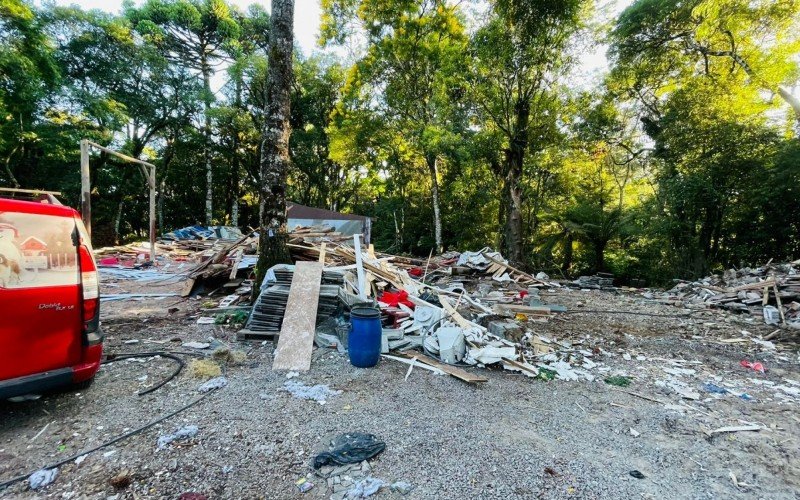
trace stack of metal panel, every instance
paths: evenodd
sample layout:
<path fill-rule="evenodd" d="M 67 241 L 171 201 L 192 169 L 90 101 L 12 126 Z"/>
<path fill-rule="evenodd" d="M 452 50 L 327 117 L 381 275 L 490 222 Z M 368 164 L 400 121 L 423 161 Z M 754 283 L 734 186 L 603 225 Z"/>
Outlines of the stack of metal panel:
<path fill-rule="evenodd" d="M 276 266 L 273 270 L 275 279 L 270 281 L 264 286 L 252 309 L 250 317 L 244 329 L 238 333 L 237 340 L 276 340 L 280 332 L 294 272 L 293 266 Z M 339 294 L 340 288 L 344 281 L 343 273 L 335 271 L 323 271 L 316 322 L 317 324 L 336 313 L 340 306 Z"/>

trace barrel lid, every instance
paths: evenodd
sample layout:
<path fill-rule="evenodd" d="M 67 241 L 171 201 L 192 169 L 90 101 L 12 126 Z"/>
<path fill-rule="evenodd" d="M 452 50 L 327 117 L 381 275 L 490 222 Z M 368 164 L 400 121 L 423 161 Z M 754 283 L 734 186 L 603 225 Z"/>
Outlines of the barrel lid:
<path fill-rule="evenodd" d="M 351 310 L 351 316 L 361 318 L 380 318 L 380 310 L 376 308 L 370 307 L 356 307 Z"/>

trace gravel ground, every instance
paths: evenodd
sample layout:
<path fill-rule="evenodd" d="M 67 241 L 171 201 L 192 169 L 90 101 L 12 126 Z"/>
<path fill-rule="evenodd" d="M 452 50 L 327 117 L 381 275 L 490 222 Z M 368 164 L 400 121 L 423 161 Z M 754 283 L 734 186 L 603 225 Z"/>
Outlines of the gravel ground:
<path fill-rule="evenodd" d="M 595 381 L 540 381 L 500 369 L 468 368 L 489 377 L 480 387 L 416 368 L 405 382 L 406 365 L 383 359 L 375 369 L 356 369 L 337 353 L 316 348 L 311 370 L 294 379 L 309 384 L 327 384 L 343 393 L 329 398 L 325 404 L 295 398 L 282 390 L 287 374 L 271 372 L 272 344 L 234 344 L 235 331 L 222 326 L 194 324 L 200 300 L 180 302 L 170 299 L 114 302 L 102 305 L 107 352 L 183 350 L 180 343 L 212 336 L 248 352 L 246 362 L 225 368 L 230 385 L 213 393 L 192 408 L 126 440 L 59 468 L 55 482 L 33 492 L 24 481 L 0 492 L 2 498 L 176 498 L 187 491 L 201 493 L 208 498 L 328 498 L 332 493 L 323 478 L 309 477 L 316 487 L 301 495 L 294 482 L 309 473 L 312 456 L 337 434 L 354 431 L 373 433 L 386 442 L 386 451 L 370 461 L 371 475 L 387 482 L 406 481 L 415 487 L 405 498 L 433 499 L 498 498 L 799 498 L 800 478 L 798 399 L 786 396 L 774 388 L 800 379 L 797 344 L 779 342 L 777 352 L 749 343 L 722 344 L 718 339 L 770 333 L 759 322 L 717 311 L 694 314 L 688 318 L 636 316 L 604 313 L 572 314 L 530 326 L 537 333 L 600 353 L 593 358 L 614 373 L 625 373 L 634 379 L 627 389 L 605 385 L 601 371 Z M 77 453 L 159 417 L 197 398 L 201 381 L 185 373 L 152 394 L 139 396 L 135 393 L 166 376 L 174 365 L 161 358 L 142 361 L 122 361 L 103 366 L 93 386 L 83 392 L 48 395 L 34 401 L 0 404 L 0 481 Z M 546 302 L 563 304 L 572 310 L 624 310 L 666 315 L 683 311 L 629 294 L 557 290 L 541 294 Z M 709 380 L 732 383 L 754 397 L 749 402 L 733 395 L 716 396 L 703 392 L 700 400 L 688 401 L 658 383 L 669 378 L 663 370 L 675 359 L 693 361 L 694 374 L 683 377 L 694 388 Z M 200 427 L 196 437 L 157 449 L 157 438 L 189 424 Z M 763 431 L 709 435 L 705 432 L 744 421 L 762 424 Z M 121 282 L 112 291 L 178 291 L 180 283 L 156 288 Z M 769 371 L 762 376 L 739 366 L 740 359 L 764 361 Z M 401 498 L 401 494 L 383 488 L 375 498 Z M 645 476 L 639 480 L 629 473 L 636 470 Z"/>

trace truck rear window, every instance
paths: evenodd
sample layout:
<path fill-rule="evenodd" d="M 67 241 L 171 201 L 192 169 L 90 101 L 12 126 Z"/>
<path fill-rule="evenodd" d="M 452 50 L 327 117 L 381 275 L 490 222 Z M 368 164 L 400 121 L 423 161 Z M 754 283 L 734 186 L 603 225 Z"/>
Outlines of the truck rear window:
<path fill-rule="evenodd" d="M 75 285 L 79 283 L 76 248 L 73 242 L 73 234 L 76 230 L 75 221 L 71 218 L 36 214 L 9 212 L 0 212 L 0 288 L 25 288 L 67 285 Z"/>

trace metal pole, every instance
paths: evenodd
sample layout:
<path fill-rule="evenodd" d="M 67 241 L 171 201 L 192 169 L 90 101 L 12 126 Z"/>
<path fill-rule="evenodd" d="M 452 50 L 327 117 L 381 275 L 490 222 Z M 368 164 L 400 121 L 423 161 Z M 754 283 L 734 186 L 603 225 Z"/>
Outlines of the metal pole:
<path fill-rule="evenodd" d="M 156 229 L 156 169 L 154 165 L 150 169 L 150 173 L 148 181 L 149 187 L 149 224 L 150 232 L 149 236 L 150 240 L 150 252 L 151 262 L 155 264 L 156 249 L 155 251 Z"/>
<path fill-rule="evenodd" d="M 91 184 L 89 162 L 89 142 L 85 139 L 80 141 L 80 157 L 81 179 L 81 190 L 82 194 L 81 201 L 81 217 L 87 232 L 91 239 Z"/>
<path fill-rule="evenodd" d="M 367 301 L 365 272 L 363 267 L 362 258 L 360 238 L 361 234 L 353 234 L 354 242 L 354 249 L 356 260 L 359 298 L 363 301 Z"/>

